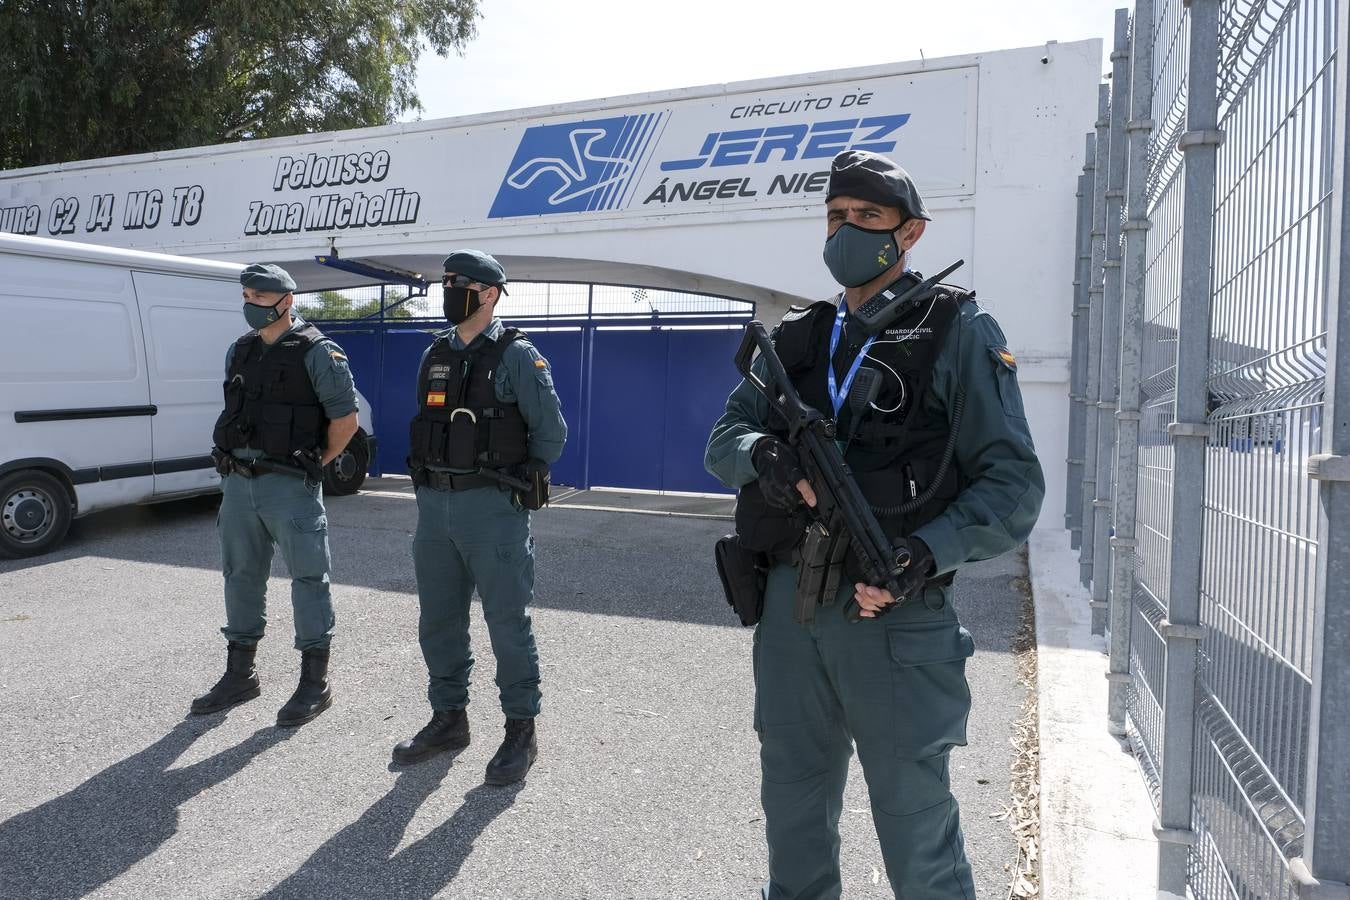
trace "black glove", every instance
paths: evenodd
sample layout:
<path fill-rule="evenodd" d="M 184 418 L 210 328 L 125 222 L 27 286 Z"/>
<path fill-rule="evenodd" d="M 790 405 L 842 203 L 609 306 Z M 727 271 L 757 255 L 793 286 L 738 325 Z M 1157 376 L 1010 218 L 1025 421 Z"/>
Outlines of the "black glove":
<path fill-rule="evenodd" d="M 884 614 L 894 608 L 914 599 L 920 595 L 927 580 L 932 577 L 935 566 L 935 560 L 927 544 L 919 538 L 912 536 L 897 544 L 905 546 L 910 555 L 910 562 L 897 578 L 901 594 L 895 597 L 895 602 L 887 605 L 879 610 L 879 614 Z"/>
<path fill-rule="evenodd" d="M 789 445 L 777 437 L 767 436 L 759 440 L 752 449 L 751 459 L 758 476 L 758 483 L 765 500 L 769 505 L 781 509 L 794 509 L 804 503 L 796 485 L 805 478 L 797 452 Z"/>
<path fill-rule="evenodd" d="M 215 469 L 222 477 L 227 476 L 233 471 L 234 467 L 233 457 L 229 452 L 218 447 L 213 447 L 211 454 Z"/>
<path fill-rule="evenodd" d="M 306 472 L 306 481 L 312 484 L 320 484 L 323 480 L 323 468 L 321 464 L 321 454 L 316 450 L 305 451 L 297 450 L 292 453 L 293 460 Z"/>

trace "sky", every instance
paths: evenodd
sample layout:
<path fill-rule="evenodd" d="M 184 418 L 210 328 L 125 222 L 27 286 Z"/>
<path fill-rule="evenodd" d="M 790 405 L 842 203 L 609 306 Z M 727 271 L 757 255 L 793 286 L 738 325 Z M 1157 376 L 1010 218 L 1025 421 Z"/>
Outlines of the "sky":
<path fill-rule="evenodd" d="M 459 57 L 442 58 L 428 52 L 419 61 L 417 87 L 424 109 L 403 119 L 432 119 L 711 84 L 1045 44 L 1099 37 L 1105 41 L 1102 72 L 1107 72 L 1115 9 L 1131 5 L 1121 0 L 942 0 L 938 2 L 877 2 L 725 0 L 481 0 L 477 36 Z"/>

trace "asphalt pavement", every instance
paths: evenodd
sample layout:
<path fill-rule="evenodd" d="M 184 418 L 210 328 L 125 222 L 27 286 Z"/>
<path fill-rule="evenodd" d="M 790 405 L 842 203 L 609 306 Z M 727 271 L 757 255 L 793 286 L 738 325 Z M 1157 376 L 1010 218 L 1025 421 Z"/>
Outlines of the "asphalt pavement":
<path fill-rule="evenodd" d="M 274 727 L 275 713 L 293 689 L 298 670 L 284 565 L 277 559 L 270 584 L 269 633 L 258 652 L 263 697 L 216 716 L 186 717 L 189 700 L 213 684 L 223 666 L 221 577 L 212 503 L 206 499 L 108 512 L 77 521 L 67 542 L 50 556 L 0 562 L 0 898 L 432 897 L 517 900 L 753 898 L 766 871 L 751 704 L 750 631 L 735 625 L 711 566 L 711 543 L 730 527 L 723 519 L 561 505 L 536 514 L 537 600 L 533 613 L 545 690 L 538 761 L 524 785 L 485 787 L 482 770 L 502 737 L 491 656 L 480 610 L 473 613 L 472 638 L 479 655 L 469 711 L 474 741 L 465 751 L 408 768 L 391 768 L 389 750 L 426 723 L 425 672 L 416 641 L 417 603 L 409 549 L 416 511 L 406 480 L 389 479 L 356 496 L 328 500 L 338 626 L 331 661 L 336 704 L 314 722 L 292 731 Z M 974 699 L 970 747 L 954 751 L 952 775 L 981 899 L 1004 898 L 1016 844 L 998 815 L 1008 800 L 1009 730 L 1024 697 L 1009 649 L 1025 599 L 1025 562 L 1012 556 L 968 567 L 958 580 L 957 604 L 980 649 L 968 668 Z M 889 897 L 861 775 L 855 760 L 841 825 L 845 897 Z"/>

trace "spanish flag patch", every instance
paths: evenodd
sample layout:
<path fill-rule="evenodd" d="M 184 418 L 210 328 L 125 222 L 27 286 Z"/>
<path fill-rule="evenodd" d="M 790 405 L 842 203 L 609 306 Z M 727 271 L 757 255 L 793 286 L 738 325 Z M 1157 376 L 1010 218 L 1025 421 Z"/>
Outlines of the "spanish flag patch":
<path fill-rule="evenodd" d="M 534 360 L 534 365 L 536 368 L 545 369 L 547 368 L 547 364 L 545 360 L 541 358 Z"/>
<path fill-rule="evenodd" d="M 426 405 L 429 407 L 435 406 L 442 407 L 446 405 L 446 393 L 442 392 L 429 392 L 426 396 Z"/>
<path fill-rule="evenodd" d="M 1000 363 L 1012 371 L 1016 371 L 1017 365 L 1016 359 L 1013 353 L 1005 346 L 990 346 L 991 355 Z"/>

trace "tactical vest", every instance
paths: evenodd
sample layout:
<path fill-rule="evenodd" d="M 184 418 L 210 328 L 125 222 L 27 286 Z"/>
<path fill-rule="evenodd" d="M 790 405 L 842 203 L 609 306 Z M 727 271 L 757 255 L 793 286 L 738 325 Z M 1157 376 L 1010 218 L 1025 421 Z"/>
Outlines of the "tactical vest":
<path fill-rule="evenodd" d="M 461 470 L 508 467 L 526 461 L 528 454 L 528 428 L 516 404 L 500 402 L 495 393 L 496 373 L 506 349 L 525 333 L 510 327 L 496 340 L 486 339 L 473 350 L 453 350 L 448 336 L 436 339 L 424 360 L 418 375 L 418 412 L 410 424 L 410 469 L 432 466 Z"/>
<path fill-rule="evenodd" d="M 966 484 L 955 463 L 939 471 L 951 432 L 945 407 L 928 403 L 934 364 L 962 304 L 974 296 L 959 289 L 941 284 L 932 298 L 910 308 L 876 337 L 861 365 L 877 369 L 882 377 L 879 394 L 858 422 L 846 402 L 835 418 L 827 380 L 827 366 L 833 364 L 837 386 L 841 388 L 867 337 L 858 328 L 843 330 L 834 359 L 830 360 L 830 340 L 838 306 L 829 300 L 790 310 L 773 334 L 775 348 L 795 388 L 806 404 L 836 419 L 838 440 L 846 442 L 845 458 L 887 536 L 894 540 L 906 536 L 941 514 Z M 799 535 L 805 518 L 765 507 L 758 492 L 741 489 L 736 518 L 743 543 L 752 548 L 780 553 L 790 534 Z M 769 431 L 786 439 L 786 428 L 773 412 Z"/>
<path fill-rule="evenodd" d="M 252 448 L 279 459 L 289 459 L 294 451 L 322 449 L 326 441 L 328 420 L 303 360 L 314 343 L 325 338 L 318 329 L 307 323 L 301 327 L 288 332 L 269 347 L 255 331 L 244 335 L 236 343 L 224 387 L 224 409 L 217 421 L 213 435 L 216 445 L 225 450 Z"/>

